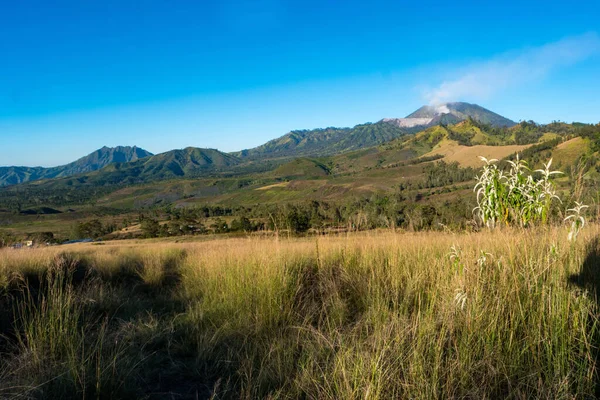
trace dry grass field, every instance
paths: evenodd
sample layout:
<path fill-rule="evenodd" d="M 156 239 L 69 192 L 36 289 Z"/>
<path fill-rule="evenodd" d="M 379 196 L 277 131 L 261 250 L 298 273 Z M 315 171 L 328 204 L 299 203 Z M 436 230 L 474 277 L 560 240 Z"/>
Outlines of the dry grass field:
<path fill-rule="evenodd" d="M 383 231 L 336 236 L 300 238 L 242 238 L 189 243 L 125 242 L 0 251 L 0 398 L 149 398 L 188 399 L 209 398 L 430 399 L 453 398 L 590 398 L 597 395 L 598 316 L 597 289 L 600 284 L 600 228 L 594 225 L 586 227 L 576 243 L 568 243 L 566 227 L 485 231 L 477 233 L 404 233 Z"/>
<path fill-rule="evenodd" d="M 517 145 L 495 146 L 482 145 L 464 146 L 452 141 L 444 142 L 437 148 L 427 155 L 443 155 L 446 162 L 450 163 L 457 162 L 463 167 L 481 167 L 481 161 L 478 156 L 489 158 L 496 158 L 500 159 L 524 150 L 531 146 L 527 145 Z"/>

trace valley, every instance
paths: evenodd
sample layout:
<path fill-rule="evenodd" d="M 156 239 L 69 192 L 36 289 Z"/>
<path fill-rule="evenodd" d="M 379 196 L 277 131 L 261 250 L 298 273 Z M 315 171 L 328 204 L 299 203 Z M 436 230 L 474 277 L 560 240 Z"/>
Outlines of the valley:
<path fill-rule="evenodd" d="M 310 222 L 300 229 L 326 230 L 402 227 L 418 228 L 442 226 L 464 227 L 472 218 L 468 210 L 474 207 L 471 182 L 482 163 L 478 157 L 510 159 L 519 154 L 537 168 L 545 160 L 552 158 L 557 166 L 569 173 L 558 180 L 567 188 L 574 176 L 574 168 L 585 168 L 586 181 L 596 178 L 594 142 L 598 127 L 561 123 L 538 125 L 532 122 L 515 123 L 477 106 L 451 103 L 462 112 L 442 114 L 443 118 L 465 119 L 448 125 L 439 122 L 410 133 L 391 121 L 359 126 L 352 129 L 305 131 L 302 135 L 290 134 L 255 149 L 229 154 L 213 149 L 189 148 L 153 155 L 135 147 L 144 157 L 128 162 L 110 162 L 102 168 L 87 167 L 91 172 L 6 186 L 0 190 L 0 221 L 6 242 L 24 240 L 40 232 L 51 232 L 57 240 L 77 239 L 76 227 L 96 219 L 106 226 L 93 237 L 120 238 L 189 234 L 188 230 L 166 228 L 180 212 L 190 214 L 190 224 L 199 227 L 195 232 L 216 233 L 212 227 L 216 218 L 227 217 L 231 221 L 244 217 L 254 222 L 256 229 L 291 229 L 288 215 L 298 213 Z M 163 227 L 162 233 L 128 229 L 129 225 L 140 227 L 141 219 L 150 215 Z M 407 118 L 432 117 L 425 106 Z M 198 211 L 204 207 L 228 210 L 219 215 Z M 361 224 L 354 223 L 357 213 L 367 215 Z M 508 125 L 491 125 L 478 121 L 475 117 L 494 124 L 504 123 Z"/>

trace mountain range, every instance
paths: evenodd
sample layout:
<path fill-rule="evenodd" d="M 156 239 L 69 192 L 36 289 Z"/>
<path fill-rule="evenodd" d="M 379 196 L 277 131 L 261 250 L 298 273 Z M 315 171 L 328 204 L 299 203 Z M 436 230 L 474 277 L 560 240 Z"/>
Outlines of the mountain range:
<path fill-rule="evenodd" d="M 247 169 L 260 171 L 268 169 L 268 159 L 280 166 L 287 159 L 299 157 L 320 157 L 336 155 L 381 145 L 414 133 L 420 132 L 434 126 L 455 124 L 470 119 L 495 128 L 514 127 L 516 123 L 478 105 L 459 102 L 431 106 L 424 106 L 404 118 L 387 118 L 374 123 L 359 124 L 351 128 L 330 128 L 307 130 L 295 130 L 257 147 L 228 154 L 215 149 L 188 148 L 180 150 L 174 150 L 155 155 L 138 147 L 104 147 L 70 164 L 52 168 L 32 167 L 0 167 L 0 187 L 45 179 L 64 178 L 81 174 L 88 174 L 81 182 L 95 182 L 101 184 L 136 183 L 151 180 L 196 176 L 210 172 L 231 170 L 240 166 Z"/>
<path fill-rule="evenodd" d="M 105 146 L 88 155 L 68 164 L 60 166 L 48 168 L 40 167 L 21 167 L 17 166 L 5 167 L 0 167 L 0 186 L 13 185 L 36 180 L 57 178 L 70 176 L 78 174 L 92 172 L 103 168 L 108 165 L 116 163 L 127 163 L 151 156 L 154 154 L 135 146 L 121 146 L 110 148 Z"/>
<path fill-rule="evenodd" d="M 461 102 L 454 102 L 435 106 L 424 106 L 404 118 L 386 118 L 376 123 L 369 123 L 357 125 L 352 128 L 332 128 L 294 131 L 255 148 L 241 151 L 235 154 L 243 158 L 252 158 L 302 156 L 325 156 L 379 145 L 407 134 L 415 133 L 432 126 L 443 124 L 455 124 L 469 118 L 494 127 L 513 127 L 516 123 L 478 105 Z"/>

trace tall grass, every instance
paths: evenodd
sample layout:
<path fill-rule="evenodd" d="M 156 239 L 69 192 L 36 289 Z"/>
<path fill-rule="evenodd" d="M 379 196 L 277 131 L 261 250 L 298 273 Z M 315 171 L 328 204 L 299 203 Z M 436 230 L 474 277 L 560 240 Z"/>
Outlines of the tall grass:
<path fill-rule="evenodd" d="M 86 318 L 82 295 L 76 289 L 74 279 L 83 279 L 78 274 L 79 261 L 67 255 L 56 255 L 52 258 L 45 254 L 42 258 L 33 257 L 37 269 L 31 269 L 29 264 L 24 270 L 15 269 L 22 274 L 14 275 L 2 294 L 4 307 L 12 306 L 10 310 L 13 318 L 13 340 L 8 347 L 8 353 L 3 361 L 0 377 L 6 385 L 0 384 L 0 396 L 13 397 L 70 398 L 97 397 L 105 393 L 110 393 L 125 383 L 118 374 L 129 361 L 119 359 L 124 352 L 122 346 L 110 344 L 106 320 L 99 318 Z M 10 261 L 14 261 L 12 254 L 3 261 Z M 23 254 L 15 253 L 19 261 Z"/>
<path fill-rule="evenodd" d="M 44 275 L 37 295 L 25 295 L 16 300 L 15 337 L 9 341 L 0 377 L 0 395 L 22 391 L 36 397 L 74 393 L 90 397 L 269 398 L 531 398 L 585 398 L 597 395 L 596 355 L 599 342 L 596 263 L 600 260 L 599 228 L 592 224 L 580 232 L 577 242 L 566 242 L 567 228 L 510 229 L 468 234 L 374 232 L 335 237 L 292 239 L 235 239 L 186 244 L 78 246 L 72 249 L 69 262 L 86 268 L 82 278 L 70 267 L 56 268 L 56 257 L 50 251 L 0 251 L 0 271 L 6 281 L 3 298 L 18 298 L 13 288 L 26 269 Z M 62 383 L 52 386 L 51 378 Z"/>

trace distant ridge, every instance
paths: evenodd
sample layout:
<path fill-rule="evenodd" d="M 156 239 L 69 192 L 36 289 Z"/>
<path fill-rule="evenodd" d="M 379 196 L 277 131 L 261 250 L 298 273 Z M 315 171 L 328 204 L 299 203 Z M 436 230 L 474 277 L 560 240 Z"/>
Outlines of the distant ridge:
<path fill-rule="evenodd" d="M 404 136 L 421 132 L 434 127 L 455 126 L 453 132 L 459 135 L 461 143 L 500 144 L 502 140 L 478 131 L 470 125 L 457 126 L 465 121 L 475 122 L 494 127 L 512 127 L 517 124 L 507 118 L 474 104 L 456 102 L 432 106 L 424 106 L 404 118 L 388 118 L 375 123 L 358 124 L 352 128 L 330 128 L 307 130 L 295 130 L 255 148 L 232 153 L 225 153 L 218 150 L 190 147 L 154 155 L 137 147 L 102 148 L 72 163 L 56 168 L 0 167 L 0 186 L 13 185 L 42 179 L 68 178 L 62 182 L 76 182 L 86 185 L 130 184 L 185 177 L 189 178 L 225 172 L 230 173 L 267 170 L 273 166 L 287 164 L 289 159 L 302 157 L 307 159 L 299 164 L 288 164 L 278 172 L 284 176 L 292 176 L 301 169 L 304 174 L 327 174 L 328 168 L 312 157 L 327 157 L 375 147 L 398 139 L 404 141 Z"/>
<path fill-rule="evenodd" d="M 191 147 L 183 149 L 173 150 L 142 159 L 133 162 L 113 164 L 88 176 L 87 181 L 103 185 L 108 184 L 134 183 L 183 177 L 193 177 L 205 172 L 220 171 L 239 164 L 240 160 L 233 155 L 225 153 L 215 149 L 207 149 Z"/>
<path fill-rule="evenodd" d="M 433 106 L 423 106 L 405 118 L 386 118 L 376 123 L 369 123 L 357 125 L 352 128 L 331 128 L 308 130 L 296 130 L 252 149 L 243 150 L 234 154 L 243 158 L 259 158 L 323 156 L 341 153 L 379 145 L 407 134 L 415 133 L 436 125 L 443 125 L 456 124 L 469 118 L 494 127 L 511 127 L 517 124 L 511 120 L 475 104 L 460 102 L 454 102 Z"/>
<path fill-rule="evenodd" d="M 380 122 L 356 125 L 352 128 L 336 128 L 332 127 L 323 129 L 303 130 L 295 130 L 279 138 L 275 139 L 255 148 L 238 152 L 234 154 L 243 158 L 265 158 L 311 156 L 322 156 L 335 154 L 373 146 L 387 142 L 405 134 L 407 131 L 391 124 Z"/>
<path fill-rule="evenodd" d="M 172 179 L 187 177 L 192 178 L 212 173 L 227 171 L 239 164 L 240 160 L 235 156 L 212 149 L 206 149 L 190 147 L 183 149 L 173 150 L 133 161 L 124 163 L 113 163 L 99 170 L 87 173 L 83 173 L 73 176 L 61 177 L 43 183 L 52 186 L 61 187 L 68 186 L 91 186 L 100 187 L 110 185 L 133 184 Z"/>
<path fill-rule="evenodd" d="M 116 163 L 125 163 L 140 160 L 153 154 L 136 146 L 119 146 L 112 148 L 105 146 L 71 163 L 61 166 L 48 168 L 38 167 L 19 167 L 15 166 L 7 167 L 0 167 L 0 186 L 5 186 L 23 183 L 43 179 L 66 177 L 82 173 L 92 172 L 103 168 L 108 165 Z"/>

